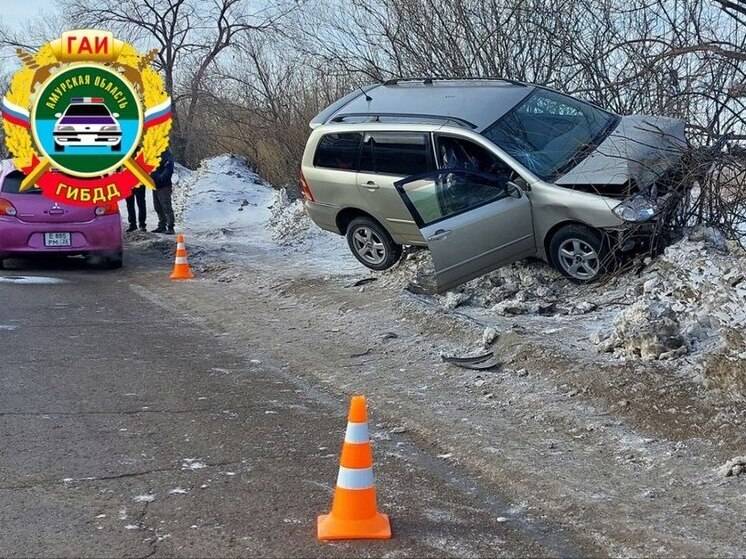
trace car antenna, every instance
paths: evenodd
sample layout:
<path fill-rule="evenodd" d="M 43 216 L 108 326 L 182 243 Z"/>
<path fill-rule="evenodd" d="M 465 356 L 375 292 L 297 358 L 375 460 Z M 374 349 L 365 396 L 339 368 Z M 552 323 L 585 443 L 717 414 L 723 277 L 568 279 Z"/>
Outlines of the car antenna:
<path fill-rule="evenodd" d="M 358 86 L 360 90 L 363 94 L 365 98 L 366 102 L 370 102 L 374 99 L 368 95 L 368 94 L 362 87 Z"/>

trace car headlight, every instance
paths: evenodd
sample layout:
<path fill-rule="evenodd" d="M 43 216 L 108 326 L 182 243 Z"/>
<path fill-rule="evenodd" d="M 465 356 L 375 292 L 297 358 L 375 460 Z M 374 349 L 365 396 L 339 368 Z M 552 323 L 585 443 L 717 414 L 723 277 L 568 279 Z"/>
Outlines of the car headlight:
<path fill-rule="evenodd" d="M 73 126 L 65 125 L 64 126 L 60 126 L 56 128 L 56 131 L 74 131 L 74 127 Z"/>
<path fill-rule="evenodd" d="M 118 126 L 109 125 L 111 126 L 103 126 L 101 129 L 101 131 L 112 132 L 120 131 Z"/>
<path fill-rule="evenodd" d="M 623 220 L 629 222 L 642 222 L 650 220 L 656 215 L 658 208 L 655 202 L 641 196 L 637 196 L 619 204 L 613 208 L 613 213 Z"/>

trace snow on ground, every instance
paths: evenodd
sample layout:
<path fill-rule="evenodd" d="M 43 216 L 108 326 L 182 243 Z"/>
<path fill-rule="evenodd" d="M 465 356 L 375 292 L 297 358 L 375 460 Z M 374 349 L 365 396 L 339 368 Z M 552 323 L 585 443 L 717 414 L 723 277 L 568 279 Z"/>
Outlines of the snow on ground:
<path fill-rule="evenodd" d="M 248 238 L 258 244 L 266 244 L 272 237 L 266 233 L 265 224 L 269 218 L 269 209 L 272 199 L 272 189 L 261 178 L 248 168 L 244 160 L 233 156 L 224 155 L 208 159 L 194 172 L 180 178 L 179 184 L 176 189 L 180 195 L 174 199 L 175 211 L 189 233 L 212 239 L 233 240 L 237 238 Z"/>
<path fill-rule="evenodd" d="M 592 285 L 575 285 L 543 262 L 530 260 L 504 267 L 441 295 L 425 295 L 425 299 L 447 311 L 456 310 L 498 331 L 520 318 L 520 326 L 532 328 L 562 345 L 564 337 L 576 342 L 580 335 L 590 339 L 589 359 L 604 353 L 617 360 L 675 360 L 686 355 L 705 382 L 746 371 L 743 333 L 746 322 L 746 253 L 736 245 L 727 243 L 717 231 L 701 228 L 667 249 L 660 257 L 646 262 L 642 272 L 622 274 Z M 197 171 L 178 168 L 174 200 L 177 217 L 186 231 L 205 251 L 218 250 L 227 261 L 259 261 L 263 255 L 268 266 L 281 266 L 278 277 L 292 270 L 325 278 L 335 275 L 373 276 L 386 288 L 425 294 L 433 288 L 432 263 L 428 250 L 408 248 L 399 264 L 384 273 L 372 273 L 354 260 L 343 237 L 318 229 L 307 216 L 300 200 L 291 201 L 284 189 L 275 189 L 250 169 L 245 160 L 228 154 L 205 160 Z"/>
<path fill-rule="evenodd" d="M 289 201 L 285 189 L 276 189 L 256 174 L 243 158 L 230 155 L 221 155 L 203 161 L 197 171 L 182 170 L 174 195 L 174 203 L 177 220 L 189 236 L 197 239 L 201 245 L 220 245 L 221 251 L 239 259 L 256 250 L 284 258 L 294 253 L 294 257 L 286 260 L 290 265 L 303 264 L 326 274 L 337 273 L 344 274 L 359 273 L 364 270 L 350 254 L 344 237 L 321 230 L 313 224 L 306 214 L 301 201 Z"/>
<path fill-rule="evenodd" d="M 591 339 L 601 352 L 608 353 L 619 359 L 644 360 L 674 359 L 686 355 L 706 359 L 715 354 L 741 369 L 746 369 L 746 349 L 742 333 L 746 327 L 746 253 L 735 243 L 727 243 L 716 230 L 700 228 L 666 249 L 663 255 L 649 261 L 640 274 L 629 272 L 589 286 L 573 284 L 542 261 L 524 261 L 499 269 L 444 294 L 434 296 L 434 300 L 445 310 L 456 309 L 489 324 L 489 320 L 522 316 L 522 325 L 559 326 L 566 328 L 574 323 L 577 330 L 592 329 Z M 406 286 L 411 290 L 429 283 L 432 266 L 428 251 L 415 251 L 406 255 L 400 265 L 380 275 L 383 282 L 396 286 Z M 545 333 L 554 333 L 550 327 Z"/>

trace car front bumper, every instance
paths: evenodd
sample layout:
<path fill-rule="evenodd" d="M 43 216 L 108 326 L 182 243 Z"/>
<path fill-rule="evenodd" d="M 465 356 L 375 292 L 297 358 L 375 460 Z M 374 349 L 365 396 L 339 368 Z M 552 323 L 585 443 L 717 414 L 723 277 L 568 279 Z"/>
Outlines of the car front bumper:
<path fill-rule="evenodd" d="M 34 223 L 24 222 L 14 217 L 0 216 L 0 257 L 8 257 L 14 255 L 43 254 L 60 254 L 73 255 L 93 253 L 116 253 L 121 251 L 123 245 L 121 219 L 119 214 L 97 217 L 89 222 L 75 223 Z M 72 245 L 60 247 L 47 247 L 44 243 L 44 233 L 70 233 Z"/>
<path fill-rule="evenodd" d="M 53 135 L 55 142 L 60 145 L 79 145 L 83 146 L 106 145 L 115 145 L 121 142 L 121 133 L 109 132 L 55 132 Z"/>

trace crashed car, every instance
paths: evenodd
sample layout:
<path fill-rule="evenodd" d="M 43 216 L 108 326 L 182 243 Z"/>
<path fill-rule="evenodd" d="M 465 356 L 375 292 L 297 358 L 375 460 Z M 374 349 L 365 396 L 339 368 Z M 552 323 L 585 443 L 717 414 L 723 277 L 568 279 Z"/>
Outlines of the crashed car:
<path fill-rule="evenodd" d="M 363 265 L 378 271 L 394 266 L 402 254 L 402 245 L 426 245 L 431 250 L 438 289 L 444 290 L 522 258 L 537 256 L 577 282 L 593 281 L 605 272 L 611 251 L 632 251 L 650 232 L 666 193 L 661 179 L 675 169 L 686 146 L 683 121 L 663 117 L 621 116 L 548 88 L 507 80 L 416 80 L 395 80 L 362 88 L 335 102 L 314 118 L 302 162 L 300 188 L 308 215 L 320 227 L 346 236 L 352 253 Z"/>

